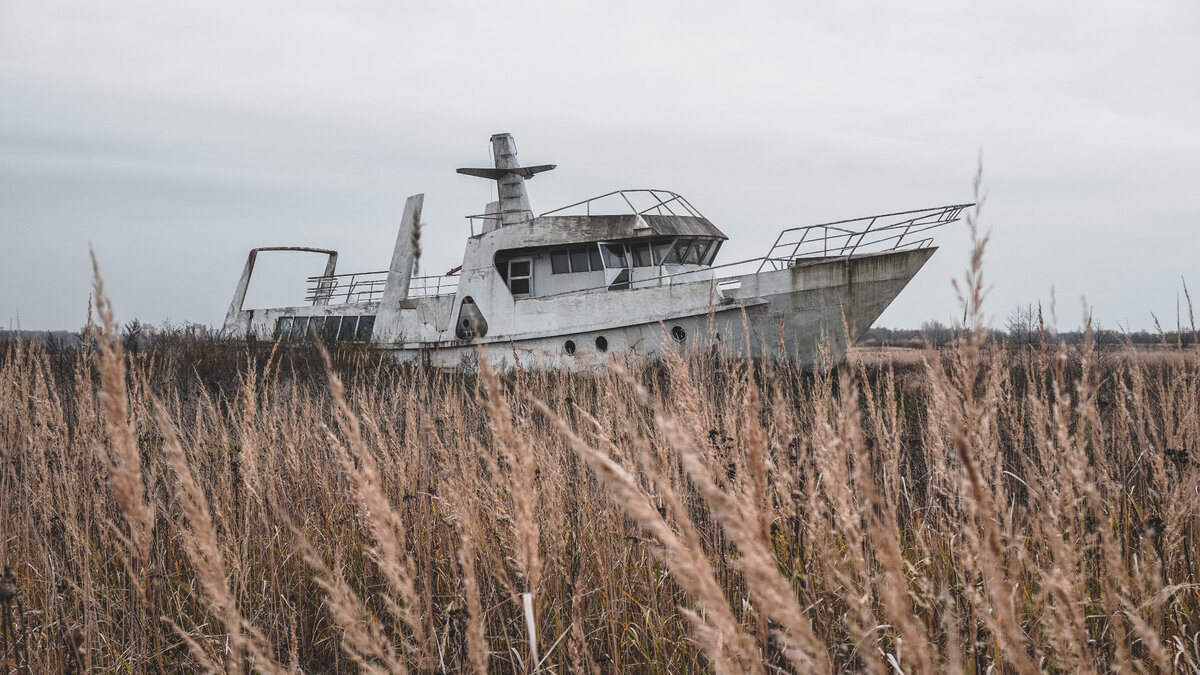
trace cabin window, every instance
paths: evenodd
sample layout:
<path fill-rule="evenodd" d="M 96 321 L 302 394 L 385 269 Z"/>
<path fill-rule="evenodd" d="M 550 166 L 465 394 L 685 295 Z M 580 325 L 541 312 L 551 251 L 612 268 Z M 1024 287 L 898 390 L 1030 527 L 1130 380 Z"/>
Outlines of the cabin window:
<path fill-rule="evenodd" d="M 683 258 L 683 264 L 699 264 L 699 254 L 701 242 L 697 241 L 692 242 Z"/>
<path fill-rule="evenodd" d="M 602 271 L 604 267 L 604 262 L 598 247 L 592 246 L 550 252 L 552 270 L 552 274 L 579 273 L 593 271 Z"/>
<path fill-rule="evenodd" d="M 602 248 L 605 266 L 611 269 L 622 269 L 628 266 L 626 260 L 625 247 L 620 244 L 603 244 Z"/>
<path fill-rule="evenodd" d="M 336 341 L 340 326 L 340 318 L 335 316 L 326 318 L 320 333 L 321 339 L 325 342 L 331 342 Z"/>
<path fill-rule="evenodd" d="M 305 337 L 308 338 L 321 335 L 325 324 L 325 317 L 321 316 L 311 317 L 310 316 Z"/>
<path fill-rule="evenodd" d="M 673 245 L 671 252 L 668 255 L 664 262 L 671 264 L 682 264 L 691 244 L 691 240 L 677 240 Z"/>
<path fill-rule="evenodd" d="M 358 317 L 354 316 L 345 316 L 341 318 L 338 336 L 338 341 L 349 341 L 354 339 L 356 325 Z"/>
<path fill-rule="evenodd" d="M 690 254 L 694 256 L 696 264 L 704 264 L 707 257 L 707 254 L 712 242 L 709 240 L 697 240 L 694 245 Z"/>
<path fill-rule="evenodd" d="M 296 341 L 305 339 L 307 326 L 308 317 L 297 317 L 293 319 L 291 330 L 289 336 L 290 340 Z"/>
<path fill-rule="evenodd" d="M 709 240 L 709 249 L 707 255 L 700 261 L 705 265 L 710 265 L 713 263 L 722 243 L 718 240 Z"/>
<path fill-rule="evenodd" d="M 570 272 L 570 257 L 567 251 L 555 251 L 551 253 L 552 274 L 562 274 Z"/>
<path fill-rule="evenodd" d="M 671 249 L 671 242 L 661 242 L 652 245 L 653 261 L 654 265 L 661 265 L 668 255 Z"/>
<path fill-rule="evenodd" d="M 648 267 L 652 265 L 650 244 L 646 243 L 630 244 L 630 249 L 633 267 Z"/>
<path fill-rule="evenodd" d="M 511 259 L 508 263 L 508 283 L 510 291 L 514 296 L 527 296 L 531 294 L 532 290 L 532 258 Z"/>
<path fill-rule="evenodd" d="M 359 318 L 356 334 L 356 339 L 359 341 L 365 341 L 370 340 L 373 330 L 373 325 L 375 320 L 375 316 L 363 316 Z"/>
<path fill-rule="evenodd" d="M 585 248 L 579 248 L 570 250 L 570 259 L 572 272 L 585 272 L 590 271 L 590 266 L 588 250 Z"/>
<path fill-rule="evenodd" d="M 313 317 L 281 317 L 276 320 L 275 333 L 277 339 L 296 342 L 305 341 L 317 337 L 326 342 L 370 341 L 376 316 L 315 316 Z"/>

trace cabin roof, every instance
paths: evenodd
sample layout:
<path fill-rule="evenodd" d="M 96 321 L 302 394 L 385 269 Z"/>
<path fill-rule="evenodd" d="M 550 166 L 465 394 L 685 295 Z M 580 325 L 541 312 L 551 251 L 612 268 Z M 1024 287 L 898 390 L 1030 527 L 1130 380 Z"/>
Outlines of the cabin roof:
<path fill-rule="evenodd" d="M 481 241 L 498 249 L 560 246 L 584 243 L 657 237 L 693 237 L 726 240 L 727 236 L 705 218 L 692 216 L 623 214 L 619 215 L 590 215 L 542 216 L 526 222 L 498 228 L 480 236 Z"/>

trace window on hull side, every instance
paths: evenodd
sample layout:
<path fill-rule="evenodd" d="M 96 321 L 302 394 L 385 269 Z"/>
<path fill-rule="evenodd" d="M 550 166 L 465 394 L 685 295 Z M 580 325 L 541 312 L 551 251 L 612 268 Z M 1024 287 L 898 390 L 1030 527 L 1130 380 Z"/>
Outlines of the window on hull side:
<path fill-rule="evenodd" d="M 336 342 L 355 342 L 370 341 L 376 316 L 370 316 L 328 316 L 306 317 L 281 317 L 276 321 L 275 332 L 276 338 L 286 341 L 298 342 L 307 341 L 316 337 L 327 343 Z"/>

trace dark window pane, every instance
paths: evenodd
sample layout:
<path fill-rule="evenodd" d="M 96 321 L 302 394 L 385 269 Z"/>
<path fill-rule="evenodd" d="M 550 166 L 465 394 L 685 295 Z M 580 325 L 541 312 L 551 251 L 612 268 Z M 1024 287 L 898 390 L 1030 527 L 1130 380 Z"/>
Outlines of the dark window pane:
<path fill-rule="evenodd" d="M 287 339 L 292 325 L 292 317 L 282 317 L 277 320 L 274 338 L 277 339 L 282 338 Z"/>
<path fill-rule="evenodd" d="M 677 240 L 674 245 L 668 261 L 675 264 L 683 264 L 687 253 L 691 244 L 691 240 Z"/>
<path fill-rule="evenodd" d="M 310 338 L 314 335 L 320 335 L 322 331 L 325 321 L 325 317 L 310 317 L 305 336 L 306 340 Z"/>
<path fill-rule="evenodd" d="M 646 243 L 631 245 L 631 255 L 634 267 L 648 267 L 652 264 L 651 260 L 650 245 Z"/>
<path fill-rule="evenodd" d="M 352 341 L 355 336 L 355 329 L 358 317 L 354 316 L 345 316 L 341 318 L 339 333 L 338 332 L 337 341 Z"/>
<path fill-rule="evenodd" d="M 611 269 L 616 268 L 623 268 L 627 267 L 624 246 L 619 244 L 603 244 L 604 261 L 606 266 Z"/>
<path fill-rule="evenodd" d="M 698 240 L 690 253 L 691 256 L 695 257 L 697 264 L 703 264 L 707 256 L 708 250 L 711 245 L 711 240 Z"/>
<path fill-rule="evenodd" d="M 514 261 L 510 262 L 509 273 L 510 278 L 515 277 L 528 277 L 530 274 L 530 261 Z"/>
<path fill-rule="evenodd" d="M 571 250 L 570 255 L 572 272 L 584 272 L 589 271 L 589 257 L 587 249 L 580 248 Z"/>
<path fill-rule="evenodd" d="M 514 278 L 510 280 L 510 288 L 513 295 L 520 295 L 529 294 L 530 290 L 530 282 L 528 278 L 522 278 L 520 279 Z"/>
<path fill-rule="evenodd" d="M 307 326 L 307 317 L 294 317 L 289 337 L 289 339 L 296 341 L 305 339 Z"/>
<path fill-rule="evenodd" d="M 699 262 L 697 253 L 701 242 L 695 242 L 688 250 L 686 254 L 683 257 L 684 264 L 698 264 Z"/>
<path fill-rule="evenodd" d="M 671 246 L 670 242 L 660 242 L 652 245 L 653 255 L 653 261 L 655 265 L 663 264 L 662 263 L 669 253 Z"/>
<path fill-rule="evenodd" d="M 603 262 L 600 251 L 598 247 L 589 248 L 590 266 L 591 271 L 602 271 L 604 268 Z"/>
<path fill-rule="evenodd" d="M 357 329 L 357 340 L 362 341 L 370 340 L 372 333 L 375 316 L 363 316 L 359 318 Z"/>
<path fill-rule="evenodd" d="M 569 257 L 568 253 L 565 251 L 555 251 L 551 253 L 552 271 L 553 274 L 560 274 L 570 272 Z"/>
<path fill-rule="evenodd" d="M 321 339 L 326 342 L 331 342 L 336 340 L 340 326 L 341 317 L 334 316 L 326 317 L 321 333 Z"/>

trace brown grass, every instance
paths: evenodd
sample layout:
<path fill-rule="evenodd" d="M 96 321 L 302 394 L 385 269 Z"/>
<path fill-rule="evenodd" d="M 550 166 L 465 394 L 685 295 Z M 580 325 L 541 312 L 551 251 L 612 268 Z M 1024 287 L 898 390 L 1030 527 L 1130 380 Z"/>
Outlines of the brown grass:
<path fill-rule="evenodd" d="M 1144 351 L 1043 345 L 1014 353 L 967 328 L 951 349 L 902 358 L 851 359 L 833 369 L 804 372 L 787 363 L 754 364 L 707 357 L 698 347 L 654 365 L 619 364 L 597 375 L 532 372 L 457 374 L 404 368 L 361 353 L 302 358 L 291 352 L 245 353 L 232 378 L 204 379 L 178 352 L 122 354 L 111 307 L 97 278 L 98 349 L 56 354 L 36 344 L 10 342 L 0 364 L 0 511 L 4 516 L 0 561 L 17 572 L 34 672 L 59 672 L 77 663 L 105 671 L 227 672 L 708 672 L 1004 672 L 1193 670 L 1200 666 L 1200 353 L 1193 346 Z M 977 327 L 984 282 L 978 255 L 960 286 L 968 328 Z"/>

